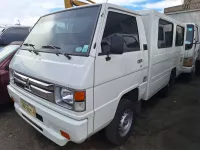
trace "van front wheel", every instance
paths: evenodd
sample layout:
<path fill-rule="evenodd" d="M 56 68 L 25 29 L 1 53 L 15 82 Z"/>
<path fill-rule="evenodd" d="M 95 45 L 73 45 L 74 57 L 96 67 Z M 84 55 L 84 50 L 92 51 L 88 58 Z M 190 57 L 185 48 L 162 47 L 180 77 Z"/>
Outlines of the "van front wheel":
<path fill-rule="evenodd" d="M 113 144 L 117 145 L 121 145 L 125 143 L 131 134 L 133 129 L 133 127 L 135 123 L 135 119 L 136 115 L 135 110 L 135 105 L 129 100 L 125 99 L 121 99 L 121 100 L 118 106 L 117 111 L 114 118 L 110 124 L 105 130 L 107 139 Z"/>

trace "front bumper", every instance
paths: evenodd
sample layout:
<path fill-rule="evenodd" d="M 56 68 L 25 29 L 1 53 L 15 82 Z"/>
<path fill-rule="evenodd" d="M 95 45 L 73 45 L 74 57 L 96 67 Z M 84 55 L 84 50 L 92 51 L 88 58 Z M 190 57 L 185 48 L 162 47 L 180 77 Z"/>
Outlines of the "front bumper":
<path fill-rule="evenodd" d="M 13 98 L 15 102 L 14 106 L 17 113 L 26 121 L 30 124 L 41 133 L 48 138 L 57 144 L 61 146 L 64 146 L 69 140 L 64 137 L 60 134 L 60 130 L 64 131 L 70 135 L 70 141 L 77 143 L 82 143 L 86 139 L 88 135 L 87 134 L 88 123 L 87 119 L 86 119 L 79 121 L 72 119 L 54 111 L 40 104 L 29 98 L 29 92 L 25 95 L 21 93 L 11 85 L 8 85 L 8 89 L 9 95 Z M 40 117 L 40 119 L 39 119 L 28 114 L 21 106 L 21 99 L 22 99 L 30 104 L 35 107 L 36 111 L 36 112 Z"/>

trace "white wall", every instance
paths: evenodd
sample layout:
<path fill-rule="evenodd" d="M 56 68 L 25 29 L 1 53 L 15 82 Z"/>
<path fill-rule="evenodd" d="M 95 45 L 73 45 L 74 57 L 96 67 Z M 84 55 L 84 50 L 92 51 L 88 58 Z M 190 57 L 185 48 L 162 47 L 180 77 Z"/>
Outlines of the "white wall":
<path fill-rule="evenodd" d="M 167 14 L 165 14 L 171 17 L 184 23 L 189 23 L 187 22 L 191 23 L 193 22 L 199 25 L 200 27 L 200 10 L 196 10 L 198 11 L 192 11 L 176 13 L 170 14 L 171 13 Z"/>

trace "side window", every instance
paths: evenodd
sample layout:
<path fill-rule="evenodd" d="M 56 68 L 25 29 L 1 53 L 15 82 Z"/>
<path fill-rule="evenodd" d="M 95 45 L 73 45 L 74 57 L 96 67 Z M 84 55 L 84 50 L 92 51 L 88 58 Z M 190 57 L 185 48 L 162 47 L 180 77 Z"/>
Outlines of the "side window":
<path fill-rule="evenodd" d="M 29 32 L 29 28 L 20 28 L 12 27 L 14 28 L 10 28 L 5 31 L 2 37 L 4 41 L 4 42 L 6 45 L 9 44 L 14 41 L 24 41 L 24 40 L 27 36 Z"/>
<path fill-rule="evenodd" d="M 173 41 L 173 23 L 171 23 L 162 19 L 159 20 L 158 36 L 158 48 L 165 48 L 172 47 Z"/>
<path fill-rule="evenodd" d="M 184 27 L 178 26 L 177 24 L 176 29 L 176 41 L 175 45 L 178 46 L 183 46 L 184 40 Z"/>
<path fill-rule="evenodd" d="M 164 31 L 163 27 L 159 27 L 159 31 L 158 38 L 160 41 L 164 41 Z"/>
<path fill-rule="evenodd" d="M 110 37 L 116 34 L 120 36 L 124 39 L 125 44 L 124 45 L 124 52 L 138 51 L 140 50 L 139 37 L 137 23 L 136 18 L 133 16 L 126 15 L 124 14 L 113 12 L 109 12 L 108 15 L 106 24 L 103 36 L 102 42 L 105 42 L 110 43 Z M 103 45 L 102 48 L 103 53 L 107 52 L 109 50 L 109 46 L 107 45 Z"/>

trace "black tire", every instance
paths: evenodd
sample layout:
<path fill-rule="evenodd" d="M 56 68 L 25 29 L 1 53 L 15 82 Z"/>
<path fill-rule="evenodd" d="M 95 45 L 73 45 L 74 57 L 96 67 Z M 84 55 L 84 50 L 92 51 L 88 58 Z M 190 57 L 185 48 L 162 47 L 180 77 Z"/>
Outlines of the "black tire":
<path fill-rule="evenodd" d="M 162 89 L 161 90 L 159 93 L 159 94 L 161 98 L 165 98 L 169 96 L 169 91 L 170 87 L 169 83 Z"/>
<path fill-rule="evenodd" d="M 135 106 L 130 100 L 126 99 L 121 99 L 120 103 L 119 104 L 114 118 L 110 124 L 106 127 L 105 131 L 106 137 L 112 144 L 117 145 L 121 145 L 125 143 L 131 134 L 132 133 L 135 122 L 136 113 Z M 132 118 L 132 122 L 130 128 L 127 133 L 123 136 L 121 136 L 120 124 L 122 119 L 122 117 L 127 111 L 131 111 L 132 113 L 132 117 L 129 118 Z"/>
<path fill-rule="evenodd" d="M 200 60 L 197 60 L 195 64 L 196 75 L 198 75 L 199 77 L 200 73 Z"/>
<path fill-rule="evenodd" d="M 196 73 L 195 69 L 193 72 L 186 74 L 185 74 L 187 81 L 191 81 L 195 75 L 195 71 Z"/>
<path fill-rule="evenodd" d="M 172 70 L 170 77 L 169 84 L 169 88 L 172 88 L 174 86 L 176 78 L 176 70 Z"/>
<path fill-rule="evenodd" d="M 169 96 L 170 90 L 173 86 L 175 84 L 176 72 L 174 69 L 171 73 L 169 82 L 168 83 L 160 92 L 161 93 L 159 93 L 162 98 L 165 98 Z"/>

